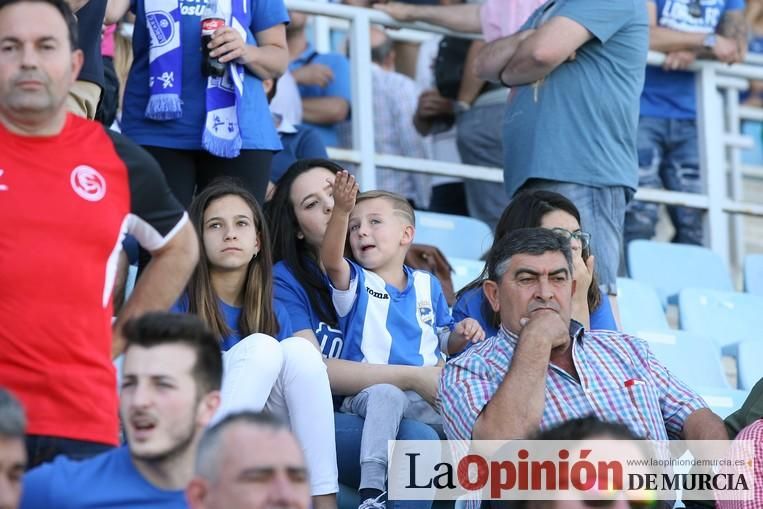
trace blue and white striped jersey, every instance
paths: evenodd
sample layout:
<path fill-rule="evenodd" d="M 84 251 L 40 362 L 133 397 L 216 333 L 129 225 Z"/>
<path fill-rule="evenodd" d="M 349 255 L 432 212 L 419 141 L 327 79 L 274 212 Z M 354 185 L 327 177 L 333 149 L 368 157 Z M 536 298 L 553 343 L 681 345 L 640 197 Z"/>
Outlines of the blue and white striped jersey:
<path fill-rule="evenodd" d="M 439 280 L 429 272 L 403 267 L 407 277 L 407 287 L 401 291 L 385 282 L 381 277 L 357 264 L 348 260 L 351 266 L 351 280 L 349 288 L 343 291 L 332 288 L 332 298 L 340 320 L 345 342 L 341 357 L 348 360 L 380 364 L 423 366 L 434 366 L 441 360 L 443 349 L 454 326 Z"/>

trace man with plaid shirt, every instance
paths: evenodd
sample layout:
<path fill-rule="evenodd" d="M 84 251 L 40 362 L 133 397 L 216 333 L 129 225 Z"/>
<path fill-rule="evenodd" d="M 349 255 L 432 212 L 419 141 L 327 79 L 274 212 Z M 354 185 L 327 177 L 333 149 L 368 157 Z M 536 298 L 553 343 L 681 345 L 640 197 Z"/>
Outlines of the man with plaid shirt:
<path fill-rule="evenodd" d="M 502 325 L 497 335 L 474 346 L 446 365 L 440 384 L 440 400 L 446 435 L 451 439 L 512 439 L 525 437 L 573 418 L 594 415 L 603 420 L 623 423 L 639 436 L 653 440 L 673 438 L 694 439 L 726 439 L 727 435 L 721 419 L 710 411 L 702 398 L 673 376 L 653 355 L 644 341 L 621 333 L 584 330 L 580 324 L 571 320 L 571 298 L 575 290 L 569 241 L 546 229 L 525 229 L 515 231 L 496 244 L 488 258 L 488 278 L 483 288 L 492 308 L 500 313 Z"/>

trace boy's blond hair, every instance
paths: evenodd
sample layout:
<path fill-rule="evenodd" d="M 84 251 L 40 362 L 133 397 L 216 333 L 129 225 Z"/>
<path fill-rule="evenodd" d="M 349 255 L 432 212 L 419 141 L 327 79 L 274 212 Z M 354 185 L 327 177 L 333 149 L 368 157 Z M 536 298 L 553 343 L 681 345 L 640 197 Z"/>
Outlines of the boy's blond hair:
<path fill-rule="evenodd" d="M 415 215 L 414 210 L 409 201 L 399 194 L 381 190 L 373 190 L 359 193 L 356 199 L 356 204 L 365 201 L 373 199 L 385 199 L 393 206 L 394 212 L 400 216 L 410 224 L 415 227 Z"/>

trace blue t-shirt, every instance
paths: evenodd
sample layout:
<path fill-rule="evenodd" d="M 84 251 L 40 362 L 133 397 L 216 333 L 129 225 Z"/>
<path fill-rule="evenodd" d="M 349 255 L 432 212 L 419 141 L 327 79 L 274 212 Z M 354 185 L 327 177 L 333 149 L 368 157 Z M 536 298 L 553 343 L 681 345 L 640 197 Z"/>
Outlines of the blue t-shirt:
<path fill-rule="evenodd" d="M 319 158 L 328 158 L 326 148 L 317 130 L 311 127 L 300 125 L 294 126 L 294 132 L 279 132 L 283 149 L 274 155 L 271 164 L 271 175 L 270 180 L 276 184 L 291 165 L 298 160 L 302 159 Z"/>
<path fill-rule="evenodd" d="M 661 67 L 647 66 L 646 75 L 642 97 L 640 114 L 644 116 L 679 119 L 692 119 L 696 117 L 696 95 L 694 73 L 686 71 L 665 71 Z M 703 15 L 695 17 L 690 14 L 686 0 L 650 0 L 656 5 L 657 25 L 685 32 L 702 33 L 714 33 L 726 12 L 744 8 L 744 0 L 703 0 L 699 3 Z"/>
<path fill-rule="evenodd" d="M 53 462 L 44 464 L 26 473 L 23 480 L 23 490 L 20 509 L 88 509 L 103 509 L 133 507 L 139 507 L 145 509 L 187 509 L 184 490 L 168 491 L 157 488 L 144 479 L 134 466 L 127 447 L 120 447 L 84 461 L 75 461 L 59 455 Z"/>
<path fill-rule="evenodd" d="M 504 180 L 508 195 L 512 196 L 528 179 L 538 178 L 597 187 L 626 186 L 635 190 L 638 183 L 636 141 L 639 107 L 648 50 L 648 17 L 644 0 L 550 0 L 531 15 L 523 29 L 535 28 L 551 17 L 562 16 L 578 23 L 592 34 L 593 38 L 576 50 L 576 59 L 560 64 L 539 83 L 514 87 L 504 120 Z"/>
<path fill-rule="evenodd" d="M 332 70 L 334 78 L 325 88 L 318 85 L 298 85 L 300 96 L 304 99 L 330 97 L 339 97 L 345 99 L 349 104 L 351 100 L 351 85 L 349 61 L 345 56 L 337 53 L 317 53 L 309 43 L 303 53 L 289 64 L 289 70 L 293 71 L 310 63 L 325 65 Z M 320 134 L 325 146 L 338 146 L 337 124 L 327 125 L 321 125 L 304 122 L 304 125 L 315 128 Z"/>
<path fill-rule="evenodd" d="M 481 287 L 467 290 L 456 302 L 453 307 L 453 317 L 455 321 L 459 322 L 465 318 L 469 317 L 477 320 L 485 331 L 486 339 L 495 336 L 498 332 L 498 328 L 492 326 L 484 312 L 483 303 L 487 303 Z M 609 300 L 608 296 L 604 291 L 600 290 L 601 298 L 599 306 L 590 314 L 590 330 L 618 330 Z"/>
<path fill-rule="evenodd" d="M 310 303 L 307 292 L 295 277 L 284 261 L 279 261 L 273 267 L 274 291 L 274 300 L 284 308 L 289 316 L 293 332 L 304 330 L 312 330 L 315 334 L 323 355 L 329 358 L 338 358 L 342 355 L 344 340 L 342 331 L 320 320 L 319 315 L 315 312 Z M 328 289 L 329 285 L 328 280 L 323 274 L 323 279 Z"/>
<path fill-rule="evenodd" d="M 183 115 L 178 120 L 156 121 L 145 118 L 145 111 L 149 96 L 149 34 L 146 24 L 144 0 L 131 0 L 131 8 L 136 15 L 133 43 L 134 59 L 125 88 L 123 114 L 121 127 L 123 132 L 138 144 L 185 150 L 199 150 L 206 117 L 206 78 L 201 74 L 202 62 L 200 20 L 208 0 L 179 0 L 181 8 L 182 86 Z M 268 107 L 261 80 L 249 71 L 245 72 L 243 103 L 239 121 L 244 149 L 280 150 L 281 146 Z M 247 44 L 257 45 L 254 34 L 282 23 L 288 23 L 289 19 L 283 0 L 252 0 L 249 5 L 251 20 L 247 32 Z"/>
<path fill-rule="evenodd" d="M 242 308 L 229 305 L 220 299 L 218 299 L 218 304 L 224 316 L 225 321 L 228 326 L 233 332 L 221 340 L 221 348 L 224 352 L 230 349 L 242 339 L 238 326 Z M 284 307 L 277 302 L 273 302 L 274 310 L 279 327 L 279 331 L 275 338 L 280 341 L 293 335 L 293 331 L 289 316 Z M 187 313 L 189 309 L 189 302 L 187 294 L 183 294 L 181 297 L 169 311 L 179 313 Z"/>
<path fill-rule="evenodd" d="M 351 268 L 351 281 L 348 290 L 332 289 L 332 297 L 345 337 L 345 347 L 342 353 L 343 359 L 374 364 L 408 365 L 413 366 L 435 366 L 442 358 L 441 345 L 445 345 L 453 328 L 453 322 L 439 280 L 429 272 L 403 267 L 407 278 L 407 285 L 402 291 L 387 283 L 378 275 L 349 260 Z"/>

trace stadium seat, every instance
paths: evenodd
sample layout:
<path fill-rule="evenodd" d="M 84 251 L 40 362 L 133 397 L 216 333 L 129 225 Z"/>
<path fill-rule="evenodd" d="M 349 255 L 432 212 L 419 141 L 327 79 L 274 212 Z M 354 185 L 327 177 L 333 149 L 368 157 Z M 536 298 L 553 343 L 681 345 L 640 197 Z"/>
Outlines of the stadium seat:
<path fill-rule="evenodd" d="M 744 259 L 744 288 L 746 292 L 757 295 L 763 296 L 763 254 L 747 254 Z"/>
<path fill-rule="evenodd" d="M 722 389 L 710 387 L 700 387 L 695 389 L 706 402 L 712 411 L 718 415 L 723 419 L 740 408 L 748 395 L 748 391 L 733 389 Z"/>
<path fill-rule="evenodd" d="M 760 380 L 763 378 L 763 341 L 757 340 L 751 340 L 749 341 L 744 341 L 736 345 L 737 355 L 737 374 L 740 388 L 749 390 Z"/>
<path fill-rule="evenodd" d="M 744 164 L 760 166 L 763 165 L 763 147 L 761 144 L 761 140 L 763 137 L 763 124 L 758 121 L 742 121 L 742 134 L 749 136 L 755 141 L 755 146 L 751 149 L 746 149 L 741 151 L 741 157 Z"/>
<path fill-rule="evenodd" d="M 617 278 L 618 296 L 618 305 L 622 330 L 636 336 L 640 336 L 639 332 L 643 330 L 656 331 L 667 331 L 671 330 L 666 317 L 660 298 L 652 287 L 645 283 L 626 278 Z"/>
<path fill-rule="evenodd" d="M 628 244 L 628 265 L 631 278 L 648 284 L 655 288 L 663 301 L 663 305 L 674 304 L 678 293 L 684 288 L 694 287 L 725 291 L 734 291 L 728 268 L 720 256 L 707 248 L 699 246 L 640 240 L 634 240 Z"/>
<path fill-rule="evenodd" d="M 455 257 L 449 257 L 448 260 L 453 270 L 452 275 L 453 290 L 457 292 L 480 275 L 484 267 L 484 261 L 459 258 Z"/>
<path fill-rule="evenodd" d="M 664 364 L 674 375 L 696 390 L 697 387 L 708 387 L 726 389 L 730 388 L 723 370 L 720 348 L 713 339 L 697 334 L 674 330 L 675 331 L 643 331 L 637 336 L 649 342 L 650 348 L 658 360 Z"/>
<path fill-rule="evenodd" d="M 452 257 L 476 260 L 481 258 L 484 253 L 491 247 L 493 240 L 493 235 L 489 226 L 482 221 L 469 217 L 421 211 L 416 211 L 416 228 L 415 239 L 416 243 L 432 245 L 438 247 L 448 259 Z"/>
<path fill-rule="evenodd" d="M 736 344 L 743 341 L 750 340 L 763 341 L 760 331 L 759 318 L 760 314 L 763 310 L 763 297 L 744 293 L 732 292 L 725 292 L 693 288 L 686 288 L 681 290 L 678 303 L 680 327 L 681 329 L 713 337 L 723 349 L 724 353 L 736 357 Z"/>

